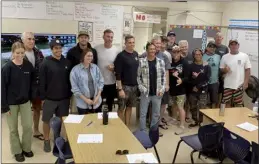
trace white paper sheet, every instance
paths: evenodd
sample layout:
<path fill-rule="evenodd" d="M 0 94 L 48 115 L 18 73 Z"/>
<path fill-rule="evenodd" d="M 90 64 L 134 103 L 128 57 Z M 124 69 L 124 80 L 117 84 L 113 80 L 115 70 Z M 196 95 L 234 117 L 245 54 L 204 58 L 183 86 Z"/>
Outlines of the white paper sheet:
<path fill-rule="evenodd" d="M 126 155 L 129 162 L 130 163 L 142 163 L 140 162 L 149 163 L 158 163 L 158 162 L 154 155 L 152 154 L 154 153 L 143 153 L 141 154 L 132 154 Z"/>
<path fill-rule="evenodd" d="M 203 34 L 203 30 L 199 29 L 194 29 L 193 34 L 193 38 L 202 38 Z"/>
<path fill-rule="evenodd" d="M 239 127 L 250 132 L 258 129 L 258 126 L 256 126 L 250 123 L 247 122 L 237 125 Z"/>
<path fill-rule="evenodd" d="M 103 141 L 103 134 L 79 134 L 78 137 L 77 143 L 102 143 Z"/>
<path fill-rule="evenodd" d="M 81 123 L 81 122 L 84 117 L 84 115 L 77 115 L 69 114 L 65 120 L 64 119 L 64 123 L 79 123 L 77 124 Z"/>
<path fill-rule="evenodd" d="M 118 118 L 118 116 L 117 112 L 108 112 L 108 118 L 110 119 L 114 119 Z M 98 113 L 98 119 L 103 119 L 103 113 Z"/>

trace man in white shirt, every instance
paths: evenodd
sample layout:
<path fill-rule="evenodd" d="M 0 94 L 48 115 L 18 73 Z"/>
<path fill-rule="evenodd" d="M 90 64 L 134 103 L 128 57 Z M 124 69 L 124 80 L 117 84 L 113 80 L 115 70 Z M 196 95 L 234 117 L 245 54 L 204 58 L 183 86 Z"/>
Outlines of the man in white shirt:
<path fill-rule="evenodd" d="M 97 62 L 103 76 L 104 80 L 104 86 L 102 94 L 102 98 L 104 98 L 106 99 L 106 103 L 108 107 L 109 111 L 112 111 L 112 107 L 114 102 L 114 98 L 115 98 L 117 94 L 116 87 L 116 80 L 114 72 L 114 66 L 113 64 L 116 57 L 120 52 L 116 46 L 112 45 L 114 34 L 112 30 L 108 29 L 106 29 L 103 34 L 104 44 L 99 45 L 94 48 L 96 49 L 98 56 L 98 60 Z"/>
<path fill-rule="evenodd" d="M 239 52 L 239 42 L 236 40 L 230 40 L 229 43 L 230 53 L 227 54 L 222 57 L 220 65 L 220 68 L 222 72 L 225 76 L 224 81 L 224 91 L 222 99 L 222 103 L 226 103 L 226 107 L 231 107 L 231 100 L 233 103 L 233 105 L 238 107 L 243 106 L 243 91 L 247 89 L 250 75 L 251 64 L 248 55 L 242 52 Z"/>

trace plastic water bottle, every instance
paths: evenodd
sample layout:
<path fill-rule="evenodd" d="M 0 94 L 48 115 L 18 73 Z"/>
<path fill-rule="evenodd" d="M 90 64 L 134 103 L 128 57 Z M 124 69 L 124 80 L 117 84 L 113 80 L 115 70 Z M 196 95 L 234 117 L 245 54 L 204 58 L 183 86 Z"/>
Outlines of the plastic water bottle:
<path fill-rule="evenodd" d="M 253 105 L 253 113 L 257 115 L 258 115 L 258 101 L 256 101 Z"/>
<path fill-rule="evenodd" d="M 221 103 L 219 112 L 219 116 L 224 116 L 225 110 L 225 104 L 223 103 Z"/>

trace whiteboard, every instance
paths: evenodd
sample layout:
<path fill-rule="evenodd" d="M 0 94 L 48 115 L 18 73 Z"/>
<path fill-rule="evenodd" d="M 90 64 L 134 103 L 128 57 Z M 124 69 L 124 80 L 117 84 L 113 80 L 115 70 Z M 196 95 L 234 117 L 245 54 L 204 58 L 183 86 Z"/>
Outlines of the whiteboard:
<path fill-rule="evenodd" d="M 250 60 L 252 65 L 251 74 L 252 75 L 256 76 L 258 79 L 258 30 L 239 29 L 228 29 L 228 41 L 231 39 L 236 39 L 239 41 L 240 45 L 240 52 L 243 52 L 249 55 Z"/>
<path fill-rule="evenodd" d="M 68 20 L 72 20 L 89 22 L 93 22 L 93 35 L 91 40 L 94 45 L 103 43 L 103 31 L 107 29 L 111 29 L 114 33 L 114 37 L 113 42 L 116 44 L 122 44 L 123 32 L 123 20 L 124 8 L 123 6 L 111 5 L 98 4 L 81 2 L 65 2 L 50 0 L 45 1 L 3 1 L 2 7 L 3 11 L 2 17 L 6 18 L 10 18 L 41 19 L 45 19 Z"/>

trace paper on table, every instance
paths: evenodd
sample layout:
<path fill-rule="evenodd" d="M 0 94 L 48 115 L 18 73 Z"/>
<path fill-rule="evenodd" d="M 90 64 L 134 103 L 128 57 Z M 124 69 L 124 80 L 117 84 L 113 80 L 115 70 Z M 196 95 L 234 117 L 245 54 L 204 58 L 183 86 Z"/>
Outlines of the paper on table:
<path fill-rule="evenodd" d="M 64 123 L 81 123 L 81 122 L 84 117 L 84 115 L 77 115 L 69 114 L 65 120 L 64 119 Z"/>
<path fill-rule="evenodd" d="M 153 153 L 143 153 L 141 154 L 131 154 L 127 155 L 127 160 L 128 158 L 129 163 L 142 163 L 140 162 L 149 163 L 158 163 L 157 159 L 154 157 Z"/>
<path fill-rule="evenodd" d="M 108 112 L 108 118 L 113 119 L 118 118 L 118 116 L 117 112 Z M 102 119 L 103 117 L 103 113 L 98 113 L 98 119 Z"/>
<path fill-rule="evenodd" d="M 194 29 L 193 34 L 193 38 L 202 38 L 203 34 L 203 30 L 198 29 Z"/>
<path fill-rule="evenodd" d="M 78 137 L 77 143 L 102 143 L 103 141 L 103 134 L 79 134 Z"/>
<path fill-rule="evenodd" d="M 256 126 L 247 122 L 237 125 L 239 127 L 250 132 L 258 129 L 258 126 Z"/>

